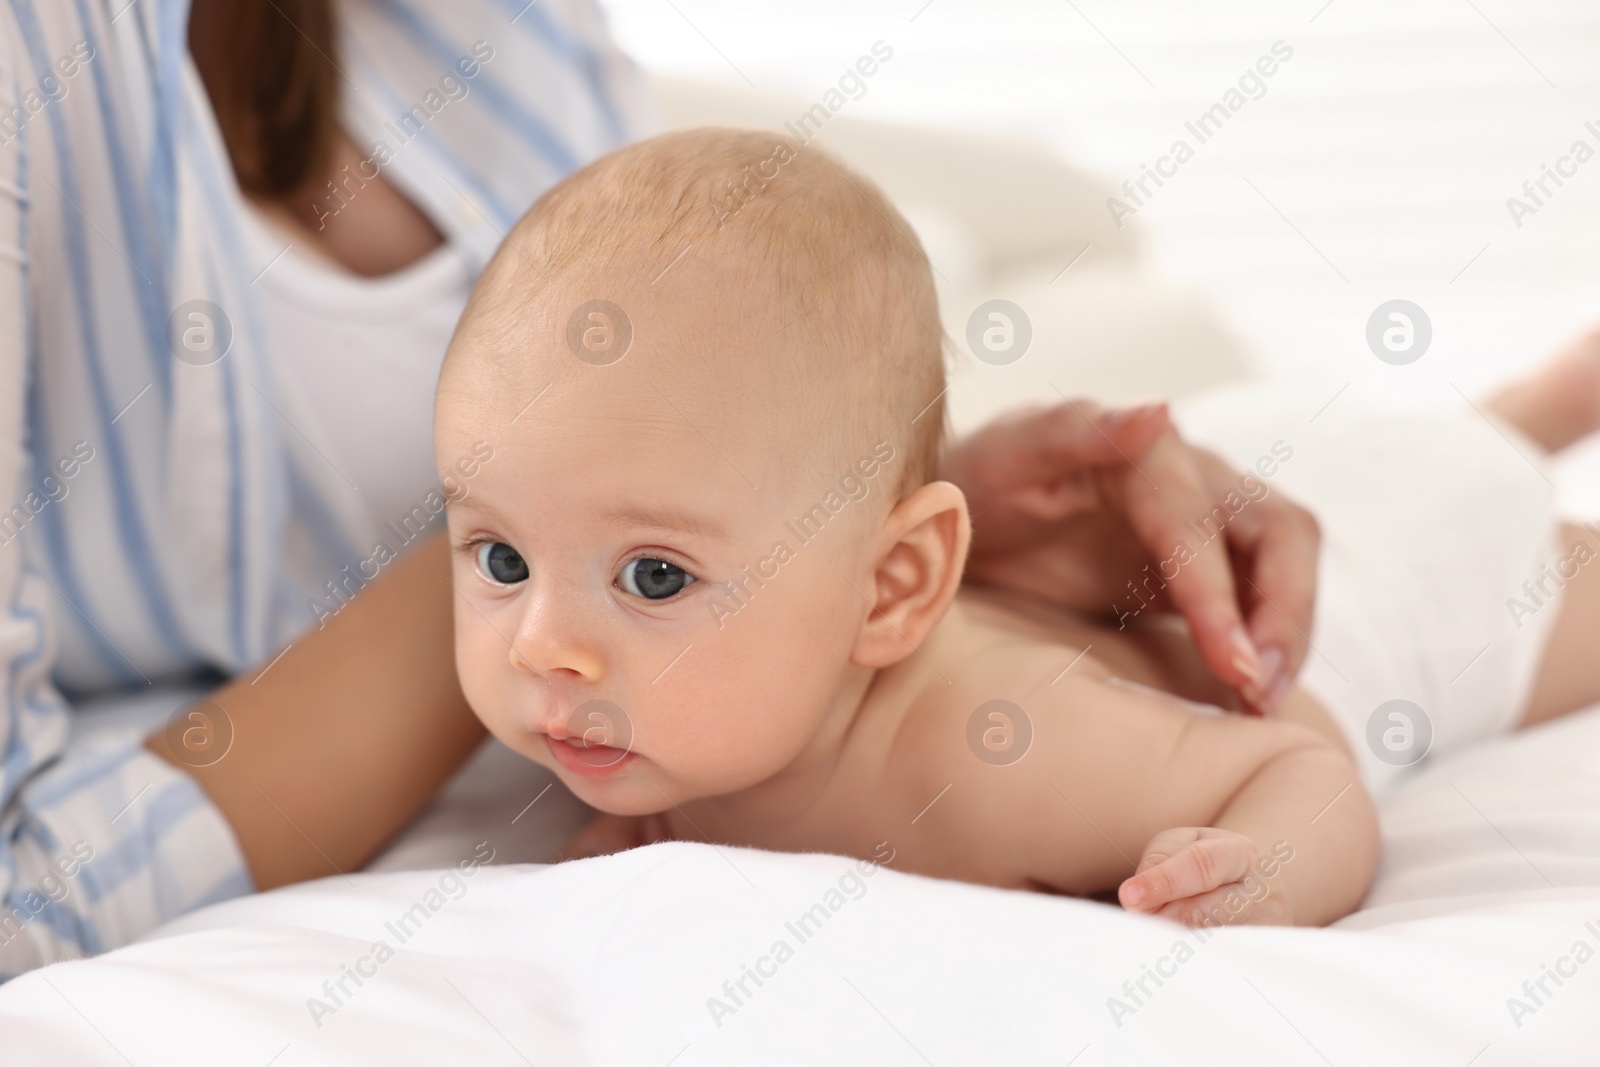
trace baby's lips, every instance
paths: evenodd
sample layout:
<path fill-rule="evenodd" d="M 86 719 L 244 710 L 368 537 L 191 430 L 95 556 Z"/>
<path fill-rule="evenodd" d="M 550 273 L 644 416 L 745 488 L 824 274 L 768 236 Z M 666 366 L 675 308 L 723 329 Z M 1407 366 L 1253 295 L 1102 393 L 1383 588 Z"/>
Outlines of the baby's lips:
<path fill-rule="evenodd" d="M 530 733 L 546 735 L 550 740 L 561 741 L 569 740 L 571 736 L 567 728 L 567 718 L 546 712 L 531 715 L 527 722 L 527 728 Z"/>
<path fill-rule="evenodd" d="M 532 716 L 531 731 L 544 735 L 548 745 L 559 748 L 576 762 L 603 767 L 618 764 L 633 752 L 634 732 L 631 720 L 624 708 L 612 700 L 598 697 L 581 700 L 569 707 L 558 699 Z"/>
<path fill-rule="evenodd" d="M 562 742 L 576 759 L 590 766 L 601 767 L 610 766 L 618 762 L 629 754 L 629 750 L 605 745 L 585 743 L 582 737 L 566 739 Z"/>
<path fill-rule="evenodd" d="M 596 725 L 596 720 L 585 712 L 597 710 L 605 716 L 599 720 L 601 725 L 614 725 L 612 720 L 625 717 L 619 708 L 612 702 L 597 699 L 586 699 L 582 695 L 546 693 L 533 698 L 521 711 L 528 732 L 544 735 L 554 741 L 567 741 L 580 748 L 591 743 L 589 735 Z"/>

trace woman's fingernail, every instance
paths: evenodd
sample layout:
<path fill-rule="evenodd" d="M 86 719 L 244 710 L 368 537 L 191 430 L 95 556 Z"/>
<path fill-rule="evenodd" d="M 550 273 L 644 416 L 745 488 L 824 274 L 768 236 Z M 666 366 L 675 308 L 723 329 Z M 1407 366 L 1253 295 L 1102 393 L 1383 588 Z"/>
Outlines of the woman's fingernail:
<path fill-rule="evenodd" d="M 1275 647 L 1268 647 L 1259 653 L 1260 678 L 1252 680 L 1240 689 L 1241 694 L 1254 710 L 1263 715 L 1273 714 L 1277 709 L 1277 702 L 1274 698 L 1275 693 L 1281 700 L 1281 695 L 1287 688 L 1283 670 L 1284 658 L 1282 651 Z"/>
<path fill-rule="evenodd" d="M 1136 907 L 1146 896 L 1146 889 L 1140 883 L 1131 883 L 1124 886 L 1121 893 L 1122 899 L 1126 907 Z"/>
<path fill-rule="evenodd" d="M 1148 417 L 1154 413 L 1166 407 L 1165 402 L 1152 402 L 1108 411 L 1103 418 L 1107 428 L 1119 428 L 1131 422 Z"/>
<path fill-rule="evenodd" d="M 1292 683 L 1292 679 L 1285 674 L 1279 677 L 1272 685 L 1263 706 L 1266 711 L 1271 714 L 1277 714 L 1282 711 L 1284 701 Z"/>
<path fill-rule="evenodd" d="M 1260 652 L 1260 664 L 1263 676 L 1262 690 L 1268 693 L 1277 682 L 1282 669 L 1284 657 L 1282 651 L 1275 647 L 1269 647 Z"/>
<path fill-rule="evenodd" d="M 1255 647 L 1242 627 L 1236 626 L 1230 631 L 1230 645 L 1233 651 L 1232 666 L 1247 678 L 1252 688 L 1259 688 L 1265 678 L 1260 657 Z"/>

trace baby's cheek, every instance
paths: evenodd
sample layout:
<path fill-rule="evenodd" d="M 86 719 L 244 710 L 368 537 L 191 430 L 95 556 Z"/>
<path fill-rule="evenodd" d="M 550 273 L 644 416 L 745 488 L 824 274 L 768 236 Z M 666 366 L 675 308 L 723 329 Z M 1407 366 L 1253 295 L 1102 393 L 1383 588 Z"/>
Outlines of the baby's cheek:
<path fill-rule="evenodd" d="M 482 621 L 465 620 L 458 616 L 456 623 L 455 654 L 458 679 L 469 705 L 484 723 L 498 734 L 506 713 L 504 694 L 500 680 L 508 653 L 502 641 L 498 655 Z"/>
<path fill-rule="evenodd" d="M 646 711 L 636 722 L 639 748 L 686 784 L 692 781 L 705 793 L 719 793 L 749 787 L 782 770 L 810 744 L 834 700 L 846 672 L 854 626 L 866 607 L 842 576 L 846 571 L 818 543 L 805 545 L 734 612 L 695 636 L 688 652 L 664 676 L 637 689 Z"/>
<path fill-rule="evenodd" d="M 750 786 L 782 768 L 797 751 L 792 723 L 793 692 L 786 693 L 782 680 L 773 680 L 770 664 L 726 646 L 706 648 L 704 657 L 692 665 L 687 661 L 702 649 L 696 646 L 673 671 L 688 667 L 671 687 L 672 674 L 647 688 L 644 714 L 635 716 L 637 747 L 686 786 L 693 784 L 697 793 L 712 794 Z"/>

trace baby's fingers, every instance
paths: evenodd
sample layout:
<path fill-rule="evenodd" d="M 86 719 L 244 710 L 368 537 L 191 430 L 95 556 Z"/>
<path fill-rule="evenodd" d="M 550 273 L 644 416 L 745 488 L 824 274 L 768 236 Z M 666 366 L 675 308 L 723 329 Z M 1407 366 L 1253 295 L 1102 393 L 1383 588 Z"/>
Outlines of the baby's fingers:
<path fill-rule="evenodd" d="M 1192 927 L 1210 927 L 1243 924 L 1292 925 L 1292 919 L 1286 902 L 1281 893 L 1260 890 L 1264 887 L 1259 885 L 1247 888 L 1244 884 L 1235 883 L 1222 886 L 1205 893 L 1171 902 L 1156 911 L 1155 915 Z"/>
<path fill-rule="evenodd" d="M 646 843 L 641 817 L 615 815 L 600 813 L 575 836 L 556 858 L 558 862 L 610 854 L 634 848 Z"/>
<path fill-rule="evenodd" d="M 1251 869 L 1252 855 L 1249 840 L 1236 835 L 1198 836 L 1194 829 L 1167 830 L 1152 840 L 1137 874 L 1124 881 L 1119 888 L 1119 901 L 1129 911 L 1154 912 L 1175 901 L 1199 895 L 1240 880 Z"/>

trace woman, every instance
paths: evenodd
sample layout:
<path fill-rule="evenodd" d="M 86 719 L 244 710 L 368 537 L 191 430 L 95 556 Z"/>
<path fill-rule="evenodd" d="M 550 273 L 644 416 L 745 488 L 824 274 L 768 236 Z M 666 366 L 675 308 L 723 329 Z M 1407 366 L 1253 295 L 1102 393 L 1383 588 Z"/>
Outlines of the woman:
<path fill-rule="evenodd" d="M 0 486 L 17 505 L 0 514 L 0 731 L 0 975 L 116 946 L 179 912 L 232 895 L 358 867 L 414 814 L 484 737 L 458 691 L 450 658 L 451 588 L 434 522 L 446 496 L 469 491 L 475 455 L 446 473 L 431 467 L 429 421 L 433 377 L 471 282 L 514 219 L 555 179 L 649 127 L 641 81 L 585 0 L 193 0 L 7 0 L 0 21 L 0 297 Z M 979 532 L 971 573 L 1081 606 L 1102 606 L 1233 483 L 1233 472 L 1176 439 L 1160 406 L 1113 414 L 1072 404 L 987 429 L 950 455 L 948 474 L 968 489 Z M 1303 659 L 1314 577 L 1316 529 L 1304 512 L 1273 498 L 1168 585 L 1214 670 L 1258 707 L 1270 710 Z M 209 676 L 236 679 L 141 744 L 138 734 L 69 739 L 71 701 Z M 1230 558 L 1246 568 L 1236 596 Z"/>

